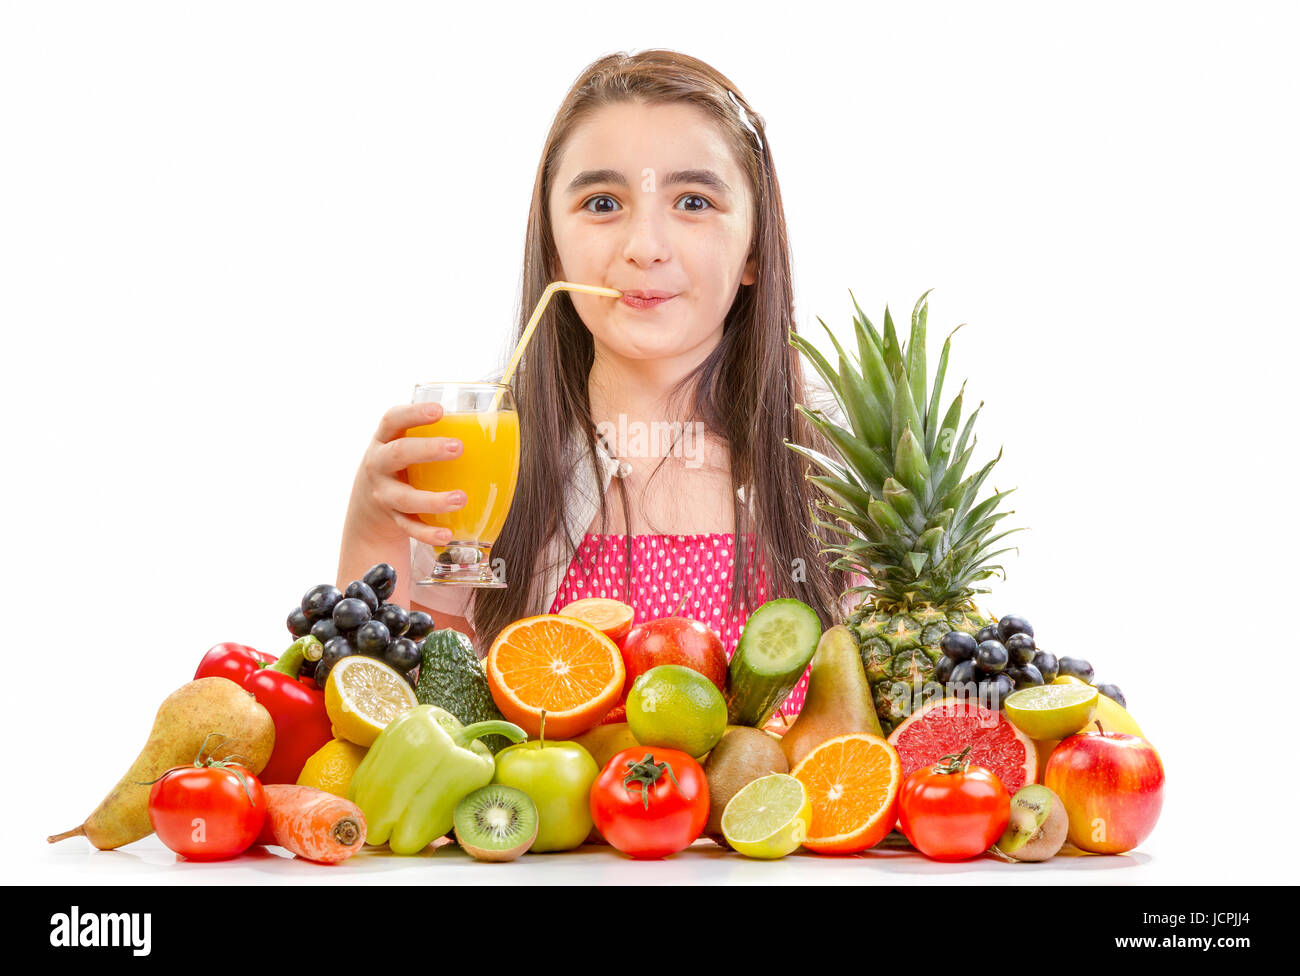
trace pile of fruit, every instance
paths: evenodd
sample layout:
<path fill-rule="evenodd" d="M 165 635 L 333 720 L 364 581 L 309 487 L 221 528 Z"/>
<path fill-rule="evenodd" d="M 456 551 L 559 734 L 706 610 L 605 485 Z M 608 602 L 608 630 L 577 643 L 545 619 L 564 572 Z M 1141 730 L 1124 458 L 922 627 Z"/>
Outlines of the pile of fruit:
<path fill-rule="evenodd" d="M 823 497 L 813 518 L 838 537 L 830 567 L 862 573 L 864 600 L 846 621 L 823 631 L 816 611 L 796 599 L 773 599 L 753 611 L 730 658 L 716 632 L 680 615 L 635 623 L 631 606 L 597 597 L 509 624 L 480 661 L 467 635 L 436 628 L 429 615 L 390 603 L 398 574 L 383 563 L 341 589 L 327 583 L 309 589 L 286 621 L 294 643 L 278 658 L 239 644 L 218 644 L 201 660 L 194 679 L 163 702 L 146 749 L 83 825 L 50 840 L 79 835 L 107 850 L 155 833 L 169 848 L 190 859 L 233 858 L 256 843 L 278 845 L 307 860 L 338 864 L 365 847 L 412 856 L 449 836 L 473 858 L 495 861 L 601 843 L 639 860 L 668 857 L 704 837 L 752 858 L 862 853 L 895 834 L 929 859 L 952 861 L 987 855 L 1013 861 L 1045 861 L 1069 845 L 1088 853 L 1131 851 L 1153 830 L 1162 802 L 1164 770 L 1115 685 L 1095 684 L 1090 663 L 1042 649 L 1027 618 L 986 616 L 975 604 L 981 582 L 998 573 L 1002 492 L 981 494 L 994 461 L 969 474 L 974 415 L 962 422 L 962 393 L 940 410 L 949 343 L 945 341 L 932 388 L 927 390 L 924 295 L 914 311 L 909 342 L 901 345 L 887 310 L 880 333 L 858 310 L 856 358 L 837 345 L 838 370 L 804 338 L 790 337 L 831 385 L 849 426 L 800 407 L 830 446 L 828 453 L 790 444 L 815 465 Z M 792 722 L 779 709 L 811 665 L 806 702 Z M 207 826 L 202 838 L 186 826 L 200 815 Z"/>

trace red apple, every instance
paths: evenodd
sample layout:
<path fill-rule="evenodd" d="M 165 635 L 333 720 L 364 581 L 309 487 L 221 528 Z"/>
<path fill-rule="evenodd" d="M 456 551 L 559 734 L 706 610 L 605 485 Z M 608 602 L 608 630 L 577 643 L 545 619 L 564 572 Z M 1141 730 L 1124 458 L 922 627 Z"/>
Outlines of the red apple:
<path fill-rule="evenodd" d="M 1148 837 L 1157 821 L 1163 803 L 1164 771 L 1158 753 L 1146 739 L 1126 733 L 1087 731 L 1065 738 L 1051 753 L 1042 782 L 1062 799 L 1069 819 L 1068 841 L 1081 850 L 1101 854 L 1116 854 L 1132 850 Z"/>
<path fill-rule="evenodd" d="M 633 627 L 621 645 L 626 671 L 626 679 L 620 703 L 625 703 L 628 692 L 637 677 L 654 667 L 665 664 L 677 664 L 696 670 L 707 677 L 725 694 L 728 660 L 720 637 L 704 624 L 684 617 L 668 617 L 645 622 Z"/>

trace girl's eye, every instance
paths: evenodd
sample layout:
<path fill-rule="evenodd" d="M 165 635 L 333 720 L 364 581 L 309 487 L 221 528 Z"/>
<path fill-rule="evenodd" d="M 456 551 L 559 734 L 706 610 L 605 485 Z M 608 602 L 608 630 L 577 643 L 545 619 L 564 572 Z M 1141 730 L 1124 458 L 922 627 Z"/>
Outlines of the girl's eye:
<path fill-rule="evenodd" d="M 599 195 L 591 198 L 583 203 L 583 208 L 591 212 L 601 214 L 615 212 L 611 209 L 604 209 L 592 210 L 590 204 L 597 201 L 607 201 L 617 207 L 616 202 L 610 197 L 606 195 Z"/>
<path fill-rule="evenodd" d="M 700 201 L 710 209 L 713 204 L 706 198 L 697 194 L 690 194 L 683 197 L 679 202 L 690 200 Z M 701 212 L 707 207 L 689 207 L 688 212 Z"/>

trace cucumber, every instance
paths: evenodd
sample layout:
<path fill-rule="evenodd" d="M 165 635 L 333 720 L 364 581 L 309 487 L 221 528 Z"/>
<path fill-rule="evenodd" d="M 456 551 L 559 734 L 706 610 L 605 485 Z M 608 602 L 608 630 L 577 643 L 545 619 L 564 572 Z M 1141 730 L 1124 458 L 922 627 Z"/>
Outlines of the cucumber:
<path fill-rule="evenodd" d="M 797 599 L 784 598 L 767 601 L 749 616 L 729 665 L 727 688 L 728 724 L 761 727 L 768 721 L 801 678 L 817 648 L 821 635 L 820 622 L 815 610 Z"/>

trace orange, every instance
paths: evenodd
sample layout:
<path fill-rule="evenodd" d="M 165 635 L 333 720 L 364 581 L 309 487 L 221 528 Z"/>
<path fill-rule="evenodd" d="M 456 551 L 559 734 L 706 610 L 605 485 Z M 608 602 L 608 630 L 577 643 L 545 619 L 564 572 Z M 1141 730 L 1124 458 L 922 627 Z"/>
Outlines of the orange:
<path fill-rule="evenodd" d="M 569 603 L 558 611 L 562 615 L 582 619 L 604 633 L 619 645 L 631 630 L 635 611 L 631 606 L 616 600 L 605 598 L 585 598 Z"/>
<path fill-rule="evenodd" d="M 581 734 L 598 724 L 619 700 L 625 679 L 625 668 L 619 647 L 601 631 L 578 618 L 548 614 L 519 619 L 503 629 L 490 648 L 485 666 L 492 697 L 505 718 L 526 730 L 532 738 L 540 735 L 542 711 L 546 712 L 546 736 L 561 740 Z"/>
<path fill-rule="evenodd" d="M 897 752 L 885 739 L 866 733 L 853 733 L 830 739 L 818 746 L 795 767 L 791 774 L 805 785 L 812 807 L 812 819 L 808 837 L 802 845 L 818 853 L 837 854 L 855 853 L 874 846 L 894 828 L 897 816 L 897 802 L 902 783 L 902 766 Z"/>

